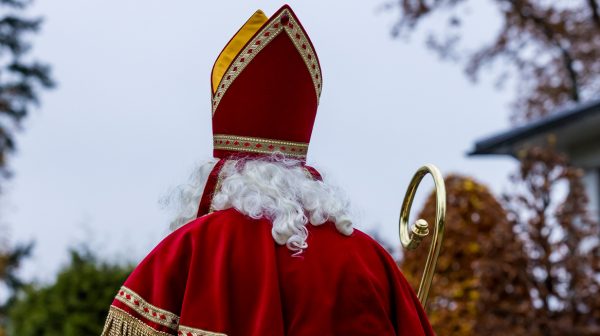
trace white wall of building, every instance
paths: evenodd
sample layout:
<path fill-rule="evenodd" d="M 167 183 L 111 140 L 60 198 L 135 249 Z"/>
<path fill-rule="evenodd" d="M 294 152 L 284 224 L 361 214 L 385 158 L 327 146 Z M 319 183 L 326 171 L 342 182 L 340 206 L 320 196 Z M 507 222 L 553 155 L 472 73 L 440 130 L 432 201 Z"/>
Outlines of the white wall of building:
<path fill-rule="evenodd" d="M 588 192 L 590 211 L 595 217 L 596 220 L 600 220 L 600 168 L 587 169 L 583 179 L 587 192 Z"/>

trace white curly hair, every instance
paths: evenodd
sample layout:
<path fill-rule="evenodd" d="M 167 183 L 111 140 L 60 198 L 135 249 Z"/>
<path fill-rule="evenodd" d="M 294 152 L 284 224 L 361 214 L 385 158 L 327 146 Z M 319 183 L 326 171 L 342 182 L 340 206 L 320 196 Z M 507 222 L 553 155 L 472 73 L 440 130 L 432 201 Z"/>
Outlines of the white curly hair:
<path fill-rule="evenodd" d="M 349 235 L 353 232 L 348 199 L 340 189 L 322 181 L 314 179 L 300 161 L 288 158 L 280 154 L 276 154 L 270 157 L 257 159 L 228 160 L 222 167 L 220 188 L 214 196 L 212 202 L 212 209 L 219 210 L 234 208 L 241 213 L 255 219 L 268 218 L 273 223 L 272 236 L 278 244 L 285 245 L 292 251 L 299 253 L 308 247 L 307 240 L 308 235 L 307 224 L 320 225 L 328 221 L 333 222 L 340 234 Z M 213 159 L 199 166 L 192 174 L 189 183 L 178 187 L 170 199 L 175 199 L 178 206 L 177 215 L 172 221 L 170 226 L 173 230 L 196 218 L 199 203 L 209 174 L 218 160 Z"/>

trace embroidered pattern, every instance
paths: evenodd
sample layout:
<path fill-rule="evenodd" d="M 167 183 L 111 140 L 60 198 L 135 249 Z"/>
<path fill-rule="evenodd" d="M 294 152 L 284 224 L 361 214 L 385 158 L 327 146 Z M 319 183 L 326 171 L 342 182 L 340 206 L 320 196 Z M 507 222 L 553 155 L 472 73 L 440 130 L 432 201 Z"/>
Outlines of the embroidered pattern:
<path fill-rule="evenodd" d="M 214 197 L 216 194 L 220 192 L 222 183 L 224 178 L 224 169 L 226 165 L 235 165 L 237 162 L 237 160 L 227 160 L 220 169 L 217 179 L 213 193 L 211 197 L 209 212 L 209 214 L 215 212 L 216 210 L 213 203 Z"/>
<path fill-rule="evenodd" d="M 261 138 L 247 137 L 217 134 L 213 136 L 214 144 L 214 149 L 223 150 L 229 150 L 243 152 L 267 154 L 278 152 L 298 158 L 305 158 L 308 150 L 308 143 L 303 143 L 277 140 Z"/>
<path fill-rule="evenodd" d="M 131 336 L 168 336 L 173 334 L 158 331 L 119 308 L 111 306 L 109 310 L 108 316 L 102 332 L 101 336 L 122 336 L 126 335 Z"/>
<path fill-rule="evenodd" d="M 117 295 L 116 299 L 122 302 L 134 310 L 148 320 L 167 327 L 176 330 L 179 324 L 179 318 L 177 315 L 165 310 L 159 308 L 147 302 L 129 288 L 122 286 Z"/>
<path fill-rule="evenodd" d="M 305 167 L 303 167 L 303 169 L 305 176 L 311 180 L 316 180 L 312 173 L 311 174 L 310 170 Z"/>
<path fill-rule="evenodd" d="M 180 326 L 178 330 L 178 335 L 183 336 L 228 336 L 225 334 L 221 333 L 211 332 L 199 329 L 182 326 Z"/>
<path fill-rule="evenodd" d="M 257 33 L 254 37 L 238 55 L 224 75 L 213 97 L 212 106 L 212 113 L 214 114 L 222 98 L 227 90 L 236 78 L 258 53 L 283 31 L 285 31 L 296 47 L 303 59 L 311 76 L 316 91 L 317 101 L 320 96 L 322 83 L 321 72 L 316 55 L 306 35 L 289 10 L 285 9 L 275 18 Z"/>

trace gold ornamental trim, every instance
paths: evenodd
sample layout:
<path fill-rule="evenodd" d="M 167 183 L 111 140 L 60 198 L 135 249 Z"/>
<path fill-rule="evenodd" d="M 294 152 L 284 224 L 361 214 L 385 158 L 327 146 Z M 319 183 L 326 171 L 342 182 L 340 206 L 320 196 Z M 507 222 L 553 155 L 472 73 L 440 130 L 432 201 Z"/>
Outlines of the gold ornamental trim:
<path fill-rule="evenodd" d="M 178 330 L 179 334 L 179 335 L 192 336 L 227 336 L 226 334 L 222 333 L 212 332 L 195 328 L 188 327 L 184 326 L 180 326 Z"/>
<path fill-rule="evenodd" d="M 230 135 L 217 134 L 213 136 L 214 145 L 214 149 L 263 154 L 269 154 L 278 152 L 297 158 L 305 158 L 308 150 L 308 143 L 293 142 L 262 138 L 237 136 Z"/>
<path fill-rule="evenodd" d="M 101 336 L 171 336 L 172 334 L 156 330 L 123 310 L 111 305 Z"/>
<path fill-rule="evenodd" d="M 139 295 L 130 289 L 124 286 L 122 286 L 116 297 L 117 300 L 125 304 L 146 319 L 153 322 L 177 331 L 179 323 L 179 316 L 166 310 L 157 307 L 147 302 Z"/>
<path fill-rule="evenodd" d="M 308 38 L 298 22 L 288 9 L 284 9 L 278 16 L 273 19 L 254 36 L 237 56 L 223 76 L 213 96 L 212 103 L 212 112 L 213 116 L 220 102 L 227 90 L 239 75 L 258 53 L 267 46 L 276 36 L 285 31 L 298 51 L 305 63 L 312 79 L 318 101 L 321 94 L 322 84 L 321 70 L 315 53 Z M 281 18 L 287 16 L 287 22 L 282 22 Z"/>
<path fill-rule="evenodd" d="M 237 162 L 237 160 L 226 160 L 221 168 L 221 169 L 218 174 L 217 180 L 211 199 L 210 203 L 209 214 L 215 212 L 216 210 L 214 204 L 214 197 L 220 192 L 221 188 L 224 178 L 226 165 L 235 165 Z"/>

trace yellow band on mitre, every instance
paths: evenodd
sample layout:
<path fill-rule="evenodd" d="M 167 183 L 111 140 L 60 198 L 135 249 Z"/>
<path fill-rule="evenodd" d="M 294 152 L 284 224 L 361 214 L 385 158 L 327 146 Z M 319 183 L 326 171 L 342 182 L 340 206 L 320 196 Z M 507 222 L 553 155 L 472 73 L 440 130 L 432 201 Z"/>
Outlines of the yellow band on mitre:
<path fill-rule="evenodd" d="M 247 43 L 264 24 L 269 19 L 262 10 L 257 10 L 246 22 L 234 36 L 223 50 L 217 59 L 213 67 L 212 76 L 212 89 L 214 94 L 220 82 L 228 68 L 242 49 Z"/>

